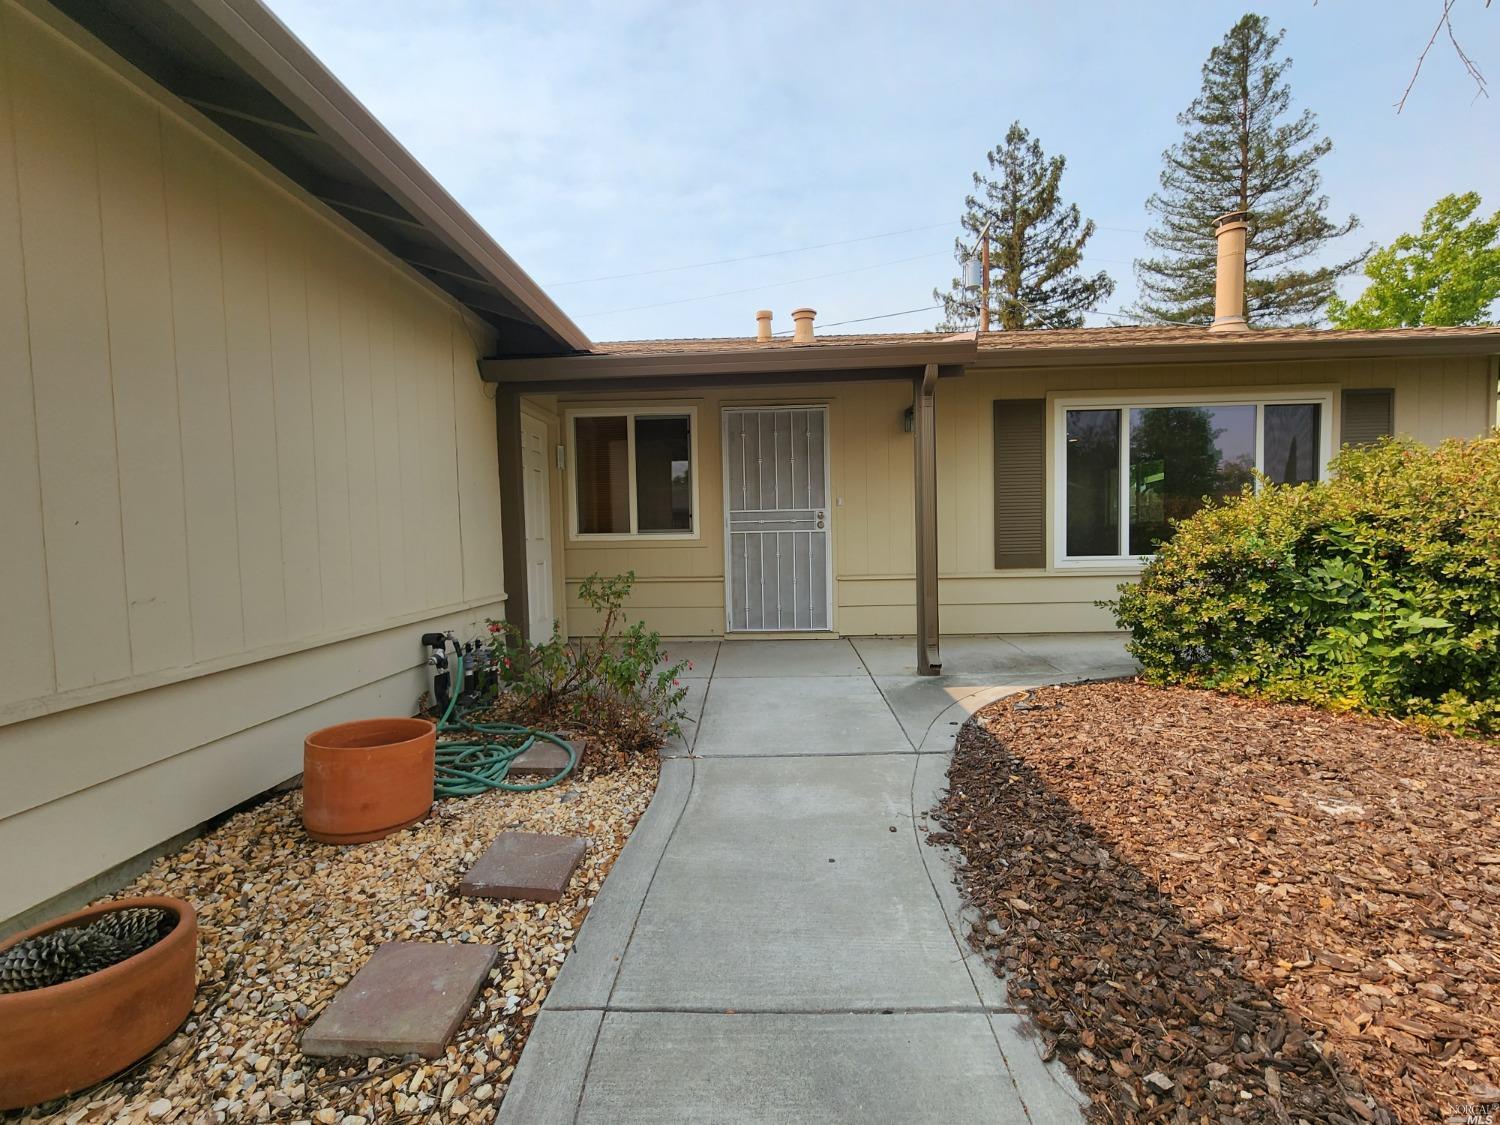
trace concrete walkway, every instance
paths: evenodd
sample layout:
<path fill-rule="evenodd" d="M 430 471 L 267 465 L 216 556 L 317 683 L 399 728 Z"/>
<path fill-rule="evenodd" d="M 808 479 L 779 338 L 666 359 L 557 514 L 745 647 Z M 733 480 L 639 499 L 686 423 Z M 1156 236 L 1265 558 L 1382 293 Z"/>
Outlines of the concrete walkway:
<path fill-rule="evenodd" d="M 942 791 L 954 735 L 964 719 L 986 703 L 1021 687 L 1133 671 L 1118 636 L 1051 636 L 946 640 L 944 677 L 917 678 L 911 639 L 692 642 L 670 647 L 696 664 L 688 703 L 696 721 L 668 748 L 658 792 L 611 873 L 538 1018 L 502 1108 L 501 1121 L 514 1124 L 642 1122 L 1078 1122 L 1080 1097 L 1063 1070 L 1043 1063 L 1021 1017 L 1007 1007 L 1002 985 L 968 946 L 947 855 L 924 842 L 919 828 Z"/>

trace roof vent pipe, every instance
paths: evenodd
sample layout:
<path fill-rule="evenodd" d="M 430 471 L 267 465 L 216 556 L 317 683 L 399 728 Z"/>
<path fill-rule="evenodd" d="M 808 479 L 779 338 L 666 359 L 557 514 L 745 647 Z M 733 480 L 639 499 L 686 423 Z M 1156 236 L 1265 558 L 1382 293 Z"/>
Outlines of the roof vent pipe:
<path fill-rule="evenodd" d="M 793 310 L 791 314 L 794 324 L 793 344 L 810 344 L 814 342 L 814 320 L 816 313 L 812 308 L 803 307 Z"/>
<path fill-rule="evenodd" d="M 757 342 L 764 343 L 770 342 L 772 338 L 772 318 L 773 314 L 771 310 L 762 309 L 756 312 L 757 329 L 756 336 Z"/>
<path fill-rule="evenodd" d="M 1214 316 L 1210 331 L 1219 332 L 1243 331 L 1248 328 L 1245 311 L 1246 244 L 1247 240 L 1247 212 L 1235 210 L 1216 219 L 1217 256 Z"/>

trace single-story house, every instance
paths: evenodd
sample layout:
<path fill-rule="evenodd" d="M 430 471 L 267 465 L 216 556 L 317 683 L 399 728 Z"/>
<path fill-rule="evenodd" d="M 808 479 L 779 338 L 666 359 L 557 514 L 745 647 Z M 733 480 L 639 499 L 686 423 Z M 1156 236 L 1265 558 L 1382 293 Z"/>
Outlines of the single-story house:
<path fill-rule="evenodd" d="M 637 573 L 633 610 L 665 635 L 910 634 L 931 627 L 928 660 L 937 663 L 936 626 L 948 634 L 1108 629 L 1112 620 L 1095 603 L 1139 571 L 1141 558 L 1208 494 L 1233 494 L 1259 470 L 1275 481 L 1318 480 L 1338 446 L 1396 432 L 1430 442 L 1485 433 L 1494 417 L 1500 329 L 1474 328 L 1339 332 L 1292 329 L 1217 331 L 1200 327 L 1129 327 L 951 336 L 921 334 L 624 342 L 561 358 L 485 359 L 480 370 L 499 387 L 503 448 L 521 446 L 507 426 L 554 454 L 529 462 L 524 556 L 506 568 L 528 580 L 506 584 L 511 607 L 528 598 L 531 632 L 548 632 L 554 616 L 572 633 L 589 631 L 575 588 L 590 573 Z"/>
<path fill-rule="evenodd" d="M 917 633 L 924 671 L 940 665 L 939 633 L 1103 629 L 1109 621 L 1096 607 L 1203 493 L 1237 488 L 1255 468 L 1276 479 L 1315 479 L 1339 444 L 1397 431 L 1429 441 L 1484 432 L 1494 417 L 1500 330 L 1466 329 L 1350 333 L 1152 328 L 952 336 L 819 336 L 805 309 L 791 338 L 773 336 L 768 316 L 746 339 L 594 344 L 258 0 L 0 0 L 0 705 L 0 933 L 112 882 L 145 854 L 297 772 L 306 731 L 361 714 L 408 713 L 427 686 L 423 632 L 474 634 L 504 615 L 536 635 L 589 630 L 576 587 L 590 572 L 637 572 L 633 611 L 673 637 Z"/>

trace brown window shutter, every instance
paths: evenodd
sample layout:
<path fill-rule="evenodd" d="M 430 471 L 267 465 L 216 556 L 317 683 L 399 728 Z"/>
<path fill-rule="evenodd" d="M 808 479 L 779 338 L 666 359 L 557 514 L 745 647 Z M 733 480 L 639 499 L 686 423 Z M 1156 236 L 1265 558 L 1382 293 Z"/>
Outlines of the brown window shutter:
<path fill-rule="evenodd" d="M 1390 389 L 1346 389 L 1342 394 L 1341 427 L 1341 442 L 1344 447 L 1366 445 L 1394 433 L 1394 391 Z"/>
<path fill-rule="evenodd" d="M 1045 399 L 995 400 L 994 405 L 994 508 L 996 569 L 1045 567 Z"/>

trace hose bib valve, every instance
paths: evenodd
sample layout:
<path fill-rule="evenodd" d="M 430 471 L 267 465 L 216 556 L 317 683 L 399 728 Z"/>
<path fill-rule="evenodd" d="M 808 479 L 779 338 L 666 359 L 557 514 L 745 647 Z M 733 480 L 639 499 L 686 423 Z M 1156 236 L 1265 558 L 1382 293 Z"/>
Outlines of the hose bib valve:
<path fill-rule="evenodd" d="M 442 633 L 431 632 L 422 635 L 422 643 L 429 648 L 428 665 L 434 669 L 432 684 L 432 691 L 435 708 L 441 712 L 446 710 L 451 696 L 451 680 L 447 648 L 450 637 Z"/>

